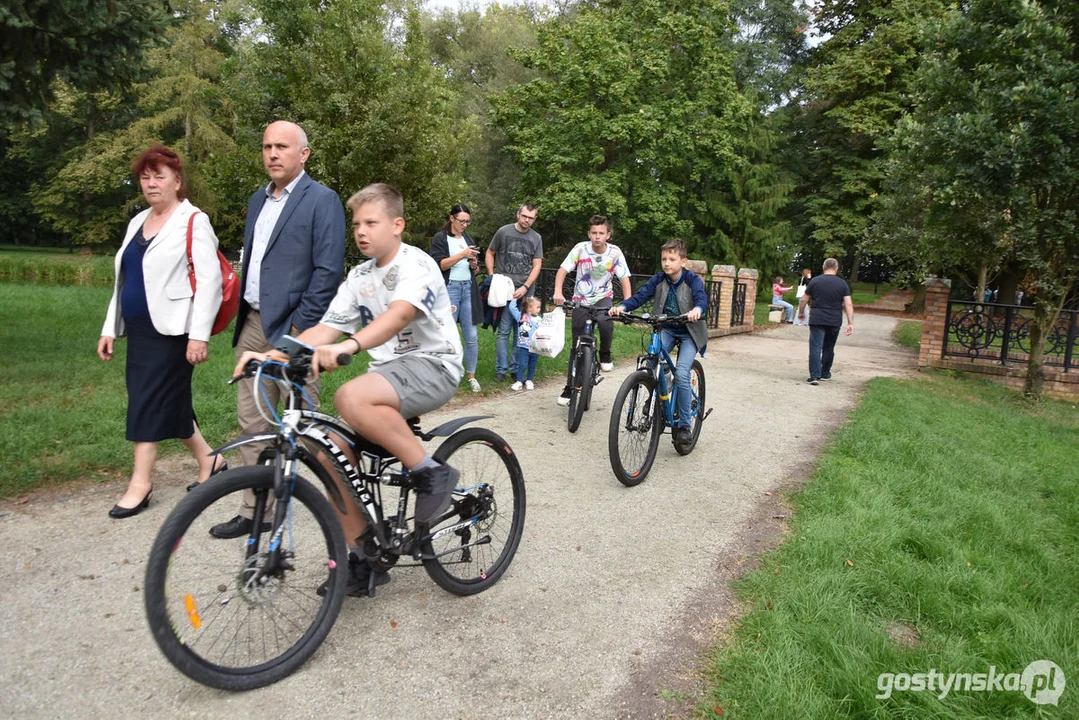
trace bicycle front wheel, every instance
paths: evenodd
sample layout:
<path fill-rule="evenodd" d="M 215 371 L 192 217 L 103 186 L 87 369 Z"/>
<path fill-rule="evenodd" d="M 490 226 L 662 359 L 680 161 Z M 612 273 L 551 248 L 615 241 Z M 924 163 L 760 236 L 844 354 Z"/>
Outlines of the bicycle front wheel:
<path fill-rule="evenodd" d="M 593 350 L 590 346 L 581 344 L 576 354 L 574 375 L 571 385 L 571 392 L 568 419 L 568 429 L 572 433 L 578 429 L 588 402 L 588 395 L 591 391 Z"/>
<path fill-rule="evenodd" d="M 645 479 L 655 459 L 663 424 L 659 397 L 655 391 L 655 381 L 648 371 L 637 371 L 626 378 L 616 395 L 611 414 L 608 437 L 609 455 L 615 476 L 625 486 L 635 486 Z"/>
<path fill-rule="evenodd" d="M 272 499 L 274 469 L 266 466 L 246 466 L 227 471 L 188 494 L 166 519 L 153 544 L 147 566 L 145 585 L 145 606 L 152 635 L 168 660 L 188 677 L 214 688 L 236 691 L 265 686 L 285 678 L 301 666 L 320 646 L 337 618 L 344 594 L 348 553 L 342 531 L 327 499 L 303 478 L 296 478 L 286 516 L 277 534 L 260 523 L 249 534 L 233 539 L 220 539 L 209 534 L 210 527 L 235 515 L 245 489 Z M 278 566 L 270 567 L 268 548 L 279 543 L 282 550 Z"/>
<path fill-rule="evenodd" d="M 487 428 L 466 428 L 455 433 L 444 441 L 432 457 L 455 468 L 462 474 L 453 498 L 453 514 L 437 526 L 431 528 L 434 537 L 422 545 L 424 567 L 434 582 L 447 591 L 459 595 L 472 595 L 487 589 L 500 579 L 510 564 L 523 534 L 526 504 L 523 474 L 516 457 L 504 439 Z M 451 530 L 454 525 L 468 522 L 467 526 Z"/>
<path fill-rule="evenodd" d="M 695 360 L 692 366 L 690 379 L 692 392 L 690 422 L 691 440 L 685 444 L 674 443 L 675 450 L 681 455 L 687 455 L 694 449 L 700 435 L 703 422 L 706 392 L 705 377 L 703 367 L 699 361 Z"/>

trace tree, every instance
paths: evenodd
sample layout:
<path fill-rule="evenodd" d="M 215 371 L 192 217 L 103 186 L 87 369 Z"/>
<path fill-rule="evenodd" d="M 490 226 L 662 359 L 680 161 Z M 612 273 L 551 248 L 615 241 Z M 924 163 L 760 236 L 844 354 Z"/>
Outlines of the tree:
<path fill-rule="evenodd" d="M 943 21 L 928 26 L 930 54 L 918 74 L 917 86 L 920 102 L 915 112 L 901 122 L 896 134 L 897 160 L 904 175 L 920 185 L 925 227 L 924 245 L 940 245 L 942 254 L 986 256 L 1006 247 L 1026 272 L 1028 290 L 1035 302 L 1030 331 L 1031 351 L 1025 385 L 1026 394 L 1039 398 L 1044 384 L 1044 342 L 1075 283 L 1079 259 L 1079 58 L 1076 51 L 1075 7 L 1046 5 L 1026 0 L 972 0 L 961 9 L 950 12 Z"/>
<path fill-rule="evenodd" d="M 83 90 L 123 89 L 139 78 L 145 46 L 161 39 L 171 20 L 168 0 L 9 0 L 0 7 L 0 122 L 7 123 L 32 119 L 43 111 L 53 96 L 56 79 Z"/>
<path fill-rule="evenodd" d="M 535 198 L 545 214 L 560 214 L 580 229 L 592 213 L 603 213 L 613 218 L 621 246 L 632 256 L 653 258 L 660 241 L 682 235 L 696 251 L 695 218 L 710 211 L 700 188 L 708 181 L 719 186 L 737 162 L 736 139 L 747 131 L 752 107 L 738 92 L 732 72 L 729 45 L 724 39 L 731 31 L 728 5 L 721 0 L 601 0 L 578 5 L 569 15 L 548 22 L 540 29 L 538 48 L 520 54 L 523 63 L 539 72 L 539 78 L 510 89 L 495 100 L 496 122 L 507 134 L 510 150 L 523 169 L 518 197 Z"/>
<path fill-rule="evenodd" d="M 922 51 L 920 29 L 922 18 L 939 16 L 944 10 L 942 0 L 824 0 L 817 18 L 818 29 L 831 37 L 812 52 L 805 74 L 806 93 L 800 98 L 803 111 L 792 130 L 799 138 L 795 160 L 803 170 L 799 190 L 806 213 L 806 228 L 811 254 L 838 256 L 852 281 L 857 281 L 860 245 L 868 239 L 885 175 L 886 156 L 877 141 L 891 133 L 898 121 L 911 107 L 910 87 Z"/>
<path fill-rule="evenodd" d="M 427 20 L 424 28 L 433 62 L 445 75 L 456 98 L 453 104 L 455 137 L 463 157 L 462 176 L 467 184 L 462 200 L 471 205 L 473 222 L 468 231 L 475 238 L 488 238 L 513 215 L 514 196 L 520 177 L 520 169 L 509 154 L 501 151 L 507 141 L 504 133 L 493 124 L 491 99 L 513 85 L 528 82 L 537 74 L 524 66 L 510 53 L 536 47 L 536 13 L 526 6 L 501 6 L 489 5 L 482 13 L 479 9 L 446 10 Z"/>
<path fill-rule="evenodd" d="M 121 126 L 92 133 L 83 145 L 70 150 L 62 167 L 34 192 L 34 204 L 39 214 L 57 229 L 70 235 L 77 243 L 96 244 L 117 239 L 127 216 L 143 202 L 136 186 L 130 182 L 130 160 L 155 141 L 174 147 L 184 160 L 186 179 L 194 201 L 216 221 L 217 200 L 206 179 L 213 156 L 230 152 L 234 145 L 229 133 L 218 124 L 228 114 L 228 100 L 219 83 L 224 54 L 216 19 L 218 3 L 213 0 L 181 0 L 176 7 L 180 20 L 166 32 L 166 43 L 147 52 L 151 77 L 132 88 L 137 115 Z"/>
<path fill-rule="evenodd" d="M 244 56 L 245 68 L 237 80 L 249 86 L 241 104 L 244 115 L 260 127 L 277 118 L 295 121 L 305 129 L 313 150 L 308 165 L 312 175 L 346 197 L 371 182 L 389 182 L 399 187 L 406 198 L 407 239 L 420 240 L 424 229 L 437 222 L 464 191 L 460 152 L 453 131 L 453 95 L 444 76 L 433 67 L 415 2 L 383 3 L 374 0 L 328 3 L 318 0 L 258 0 L 262 37 Z"/>

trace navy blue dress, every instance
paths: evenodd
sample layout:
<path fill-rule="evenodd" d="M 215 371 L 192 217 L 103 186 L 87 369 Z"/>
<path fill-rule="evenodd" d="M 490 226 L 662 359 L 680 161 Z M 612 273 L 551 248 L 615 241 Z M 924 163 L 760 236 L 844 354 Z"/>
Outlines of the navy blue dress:
<path fill-rule="evenodd" d="M 127 440 L 134 442 L 156 442 L 166 439 L 192 437 L 194 430 L 194 416 L 191 387 L 193 366 L 186 359 L 188 335 L 168 336 L 156 332 L 149 313 L 144 284 L 143 259 L 151 240 L 145 239 L 141 227 L 125 250 L 121 260 L 120 310 L 126 327 L 127 339 L 126 382 L 128 391 Z"/>

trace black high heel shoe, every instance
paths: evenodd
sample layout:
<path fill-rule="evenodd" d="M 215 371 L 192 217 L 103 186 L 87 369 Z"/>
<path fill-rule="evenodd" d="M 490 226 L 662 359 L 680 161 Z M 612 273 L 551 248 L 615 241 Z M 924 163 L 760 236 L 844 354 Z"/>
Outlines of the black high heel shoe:
<path fill-rule="evenodd" d="M 215 456 L 215 466 L 208 478 L 208 479 L 229 469 L 227 461 L 223 461 L 220 467 L 216 467 L 216 462 L 217 458 Z M 201 484 L 198 480 L 196 480 L 188 485 L 186 489 L 188 493 Z"/>
<path fill-rule="evenodd" d="M 108 512 L 109 516 L 115 519 L 122 519 L 134 516 L 146 509 L 149 505 L 153 490 L 152 484 L 150 490 L 139 504 L 130 508 L 126 508 L 116 505 Z"/>

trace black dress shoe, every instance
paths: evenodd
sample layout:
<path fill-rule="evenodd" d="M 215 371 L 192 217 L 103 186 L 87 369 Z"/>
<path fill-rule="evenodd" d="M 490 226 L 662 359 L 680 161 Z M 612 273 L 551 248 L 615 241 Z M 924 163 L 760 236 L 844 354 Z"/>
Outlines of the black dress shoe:
<path fill-rule="evenodd" d="M 130 508 L 124 508 L 117 504 L 108 513 L 110 517 L 117 519 L 124 519 L 138 514 L 148 507 L 153 490 L 153 486 L 139 504 Z"/>
<path fill-rule="evenodd" d="M 248 535 L 252 532 L 253 526 L 252 520 L 239 515 L 237 515 L 229 521 L 215 525 L 209 531 L 212 536 L 221 539 L 232 539 Z M 260 532 L 265 532 L 270 530 L 270 523 L 262 522 Z"/>
<path fill-rule="evenodd" d="M 228 462 L 223 462 L 219 467 L 215 467 L 210 474 L 208 479 L 216 475 L 228 470 Z M 188 493 L 202 483 L 197 480 L 188 485 L 186 489 Z M 215 464 L 217 459 L 215 457 Z"/>

